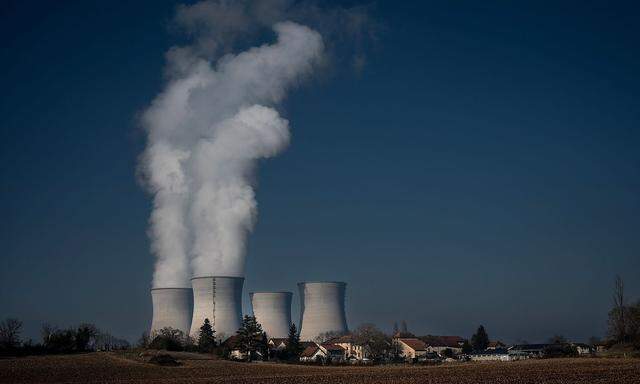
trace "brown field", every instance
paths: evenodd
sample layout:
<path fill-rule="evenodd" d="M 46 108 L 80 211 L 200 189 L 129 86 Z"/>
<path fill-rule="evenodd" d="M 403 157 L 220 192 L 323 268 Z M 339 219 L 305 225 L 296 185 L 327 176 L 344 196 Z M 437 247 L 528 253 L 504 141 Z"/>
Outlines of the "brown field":
<path fill-rule="evenodd" d="M 263 363 L 238 363 L 219 360 L 184 360 L 180 367 L 162 367 L 142 362 L 120 355 L 109 353 L 93 353 L 83 355 L 34 357 L 0 360 L 0 383 L 230 383 L 439 383 L 582 383 L 640 383 L 640 359 L 615 359 L 595 358 L 534 360 L 515 362 L 467 363 L 433 366 L 322 367 Z"/>

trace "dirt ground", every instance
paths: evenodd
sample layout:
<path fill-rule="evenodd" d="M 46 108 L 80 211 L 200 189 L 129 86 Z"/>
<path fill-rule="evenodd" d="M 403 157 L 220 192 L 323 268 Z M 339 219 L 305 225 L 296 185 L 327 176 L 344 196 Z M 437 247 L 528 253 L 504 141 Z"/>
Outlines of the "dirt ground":
<path fill-rule="evenodd" d="M 449 365 L 427 366 L 324 367 L 263 363 L 242 363 L 219 360 L 183 360 L 180 367 L 162 367 L 142 362 L 113 353 L 92 353 L 82 355 L 30 357 L 0 360 L 0 383 L 245 383 L 435 383 L 441 384 L 454 383 L 582 383 L 640 383 L 640 359 L 617 359 L 595 358 L 537 360 L 513 362 L 467 363 L 453 363 Z"/>

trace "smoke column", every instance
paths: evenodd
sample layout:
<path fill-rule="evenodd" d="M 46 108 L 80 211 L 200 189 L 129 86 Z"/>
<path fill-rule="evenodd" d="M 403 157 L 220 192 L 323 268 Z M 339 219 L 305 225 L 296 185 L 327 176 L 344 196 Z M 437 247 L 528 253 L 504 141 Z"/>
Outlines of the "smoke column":
<path fill-rule="evenodd" d="M 224 55 L 216 61 L 211 58 L 215 39 L 210 36 L 195 36 L 193 45 L 171 48 L 167 54 L 167 85 L 142 114 L 142 123 L 148 135 L 147 146 L 141 157 L 141 168 L 146 184 L 153 195 L 153 210 L 151 214 L 149 234 L 156 259 L 153 287 L 189 287 L 189 277 L 214 275 L 243 276 L 246 237 L 256 221 L 257 209 L 254 186 L 257 160 L 275 156 L 289 144 L 289 124 L 275 109 L 291 87 L 310 74 L 323 55 L 323 42 L 319 33 L 305 26 L 286 20 L 272 25 L 277 38 L 274 43 L 251 48 L 241 53 Z"/>

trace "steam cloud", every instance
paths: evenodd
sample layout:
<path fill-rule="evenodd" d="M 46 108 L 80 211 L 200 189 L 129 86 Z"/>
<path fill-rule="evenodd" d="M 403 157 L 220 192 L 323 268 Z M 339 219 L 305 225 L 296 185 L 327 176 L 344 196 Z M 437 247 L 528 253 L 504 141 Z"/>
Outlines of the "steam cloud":
<path fill-rule="evenodd" d="M 288 88 L 305 75 L 309 74 L 323 53 L 323 43 L 320 34 L 304 26 L 291 22 L 279 22 L 273 26 L 278 38 L 276 43 L 253 48 L 236 55 L 225 55 L 214 65 L 198 47 L 174 48 L 168 54 L 169 80 L 166 88 L 143 114 L 142 121 L 148 133 L 148 145 L 142 157 L 142 163 L 149 187 L 154 195 L 153 210 L 150 221 L 150 234 L 153 252 L 157 258 L 153 285 L 157 287 L 188 287 L 192 271 L 195 276 L 219 275 L 242 276 L 244 268 L 245 238 L 255 223 L 257 211 L 253 182 L 256 160 L 275 156 L 287 146 L 289 141 L 289 123 L 272 107 L 282 100 Z"/>
<path fill-rule="evenodd" d="M 275 109 L 290 88 L 306 77 L 325 60 L 325 47 L 320 33 L 338 41 L 345 37 L 360 43 L 368 18 L 363 8 L 323 10 L 311 3 L 282 0 L 244 1 L 209 0 L 178 7 L 175 23 L 193 38 L 190 45 L 172 47 L 166 54 L 166 86 L 142 114 L 142 124 L 148 135 L 147 146 L 141 157 L 140 170 L 153 197 L 149 234 L 156 261 L 153 287 L 190 287 L 190 277 L 216 275 L 243 276 L 246 237 L 253 227 L 258 214 L 254 188 L 256 160 L 275 156 L 289 144 L 289 124 Z M 238 40 L 246 40 L 263 32 L 265 28 L 271 29 L 277 37 L 275 42 L 251 48 L 238 54 L 230 54 Z M 313 29 L 302 24 L 316 25 Z"/>

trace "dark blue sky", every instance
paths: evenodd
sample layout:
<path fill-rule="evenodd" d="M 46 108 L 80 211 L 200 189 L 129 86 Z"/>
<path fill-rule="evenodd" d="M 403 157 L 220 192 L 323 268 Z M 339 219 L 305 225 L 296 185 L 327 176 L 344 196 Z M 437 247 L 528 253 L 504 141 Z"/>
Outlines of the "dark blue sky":
<path fill-rule="evenodd" d="M 292 123 L 292 145 L 283 155 L 262 164 L 259 176 L 259 221 L 250 240 L 245 290 L 294 289 L 297 281 L 326 279 L 348 281 L 347 317 L 352 328 L 367 320 L 389 331 L 394 321 L 405 319 L 414 333 L 470 335 L 482 322 L 493 339 L 543 341 L 556 332 L 577 340 L 604 334 L 614 274 L 622 274 L 630 297 L 640 298 L 640 23 L 640 9 L 632 2 L 454 2 L 442 0 L 411 6 L 391 1 L 378 1 L 372 12 L 380 27 L 361 74 L 337 65 L 292 93 L 281 111 Z M 87 321 L 132 340 L 150 325 L 151 313 L 150 287 L 153 261 L 146 232 L 151 200 L 135 181 L 136 160 L 145 142 L 135 117 L 162 88 L 163 53 L 177 38 L 167 27 L 177 3 L 156 1 L 117 3 L 4 1 L 0 7 L 0 129 L 0 317 L 13 316 L 24 319 L 27 335 L 36 338 L 42 321 L 65 326 Z"/>

